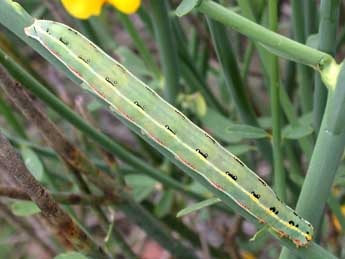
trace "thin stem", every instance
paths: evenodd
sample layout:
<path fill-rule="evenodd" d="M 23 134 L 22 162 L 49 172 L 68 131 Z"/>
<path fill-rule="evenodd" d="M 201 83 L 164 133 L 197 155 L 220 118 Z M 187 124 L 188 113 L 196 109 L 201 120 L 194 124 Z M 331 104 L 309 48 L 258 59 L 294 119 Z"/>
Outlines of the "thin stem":
<path fill-rule="evenodd" d="M 234 102 L 240 117 L 241 121 L 247 124 L 255 126 L 259 125 L 255 116 L 255 114 L 251 104 L 245 92 L 246 89 L 241 77 L 240 70 L 237 65 L 236 58 L 232 50 L 232 47 L 227 37 L 226 28 L 221 24 L 208 18 L 207 17 L 207 22 L 210 30 L 217 55 L 220 64 L 224 75 L 226 85 L 228 88 L 231 94 L 233 102 Z M 267 140 L 261 140 L 257 142 L 263 155 L 268 162 L 272 162 L 272 151 Z"/>
<path fill-rule="evenodd" d="M 279 68 L 278 58 L 274 55 L 271 56 L 270 98 L 272 121 L 273 143 L 272 141 L 273 149 L 274 173 L 274 179 L 275 187 L 277 194 L 281 199 L 285 200 L 286 194 L 286 178 L 284 172 L 283 159 L 281 141 L 281 118 L 280 95 Z M 269 0 L 269 26 L 272 31 L 277 31 L 278 25 L 278 4 L 276 0 Z"/>
<path fill-rule="evenodd" d="M 301 64 L 297 64 L 297 79 L 299 87 L 299 94 L 301 101 L 301 105 L 303 113 L 309 112 L 312 108 L 312 99 L 309 97 L 312 96 L 312 74 L 310 70 L 305 66 Z M 303 1 L 297 0 L 291 0 L 292 10 L 292 19 L 294 35 L 296 40 L 301 43 L 306 43 L 305 29 L 304 8 Z"/>
<path fill-rule="evenodd" d="M 259 25 L 212 1 L 203 0 L 197 9 L 208 16 L 226 25 L 231 27 L 249 37 L 264 44 L 277 54 L 285 58 L 292 59 L 313 67 L 313 68 L 318 69 L 320 62 L 323 60 L 333 59 L 327 54 L 304 45 L 269 30 Z"/>
<path fill-rule="evenodd" d="M 262 67 L 262 71 L 266 82 L 270 81 L 269 80 L 269 73 L 270 61 L 270 56 L 268 52 L 262 45 L 255 41 L 251 41 L 254 45 L 258 52 L 258 53 Z M 252 3 L 250 0 L 237 0 L 238 3 L 241 9 L 241 13 L 248 19 L 254 22 L 258 21 L 257 20 L 256 17 L 255 17 L 251 7 Z M 264 9 L 266 5 L 265 1 L 261 1 L 261 7 L 260 7 L 263 11 L 264 14 Z"/>
<path fill-rule="evenodd" d="M 179 69 L 177 55 L 176 44 L 172 28 L 171 18 L 170 18 L 168 5 L 166 1 L 156 0 L 151 0 L 151 4 L 152 16 L 155 34 L 159 50 L 164 76 L 164 85 L 165 99 L 171 103 L 171 104 L 175 104 L 177 95 L 180 91 L 179 80 Z"/>
<path fill-rule="evenodd" d="M 64 193 L 59 192 L 55 193 L 51 193 L 52 197 L 59 203 L 66 205 L 83 205 L 104 204 L 108 204 L 113 201 L 113 197 L 105 195 L 97 195 L 93 194 L 93 195 L 73 193 Z M 30 196 L 25 192 L 19 188 L 13 187 L 4 186 L 0 185 L 0 196 L 14 199 L 27 200 L 31 200 Z"/>
<path fill-rule="evenodd" d="M 320 9 L 319 40 L 319 49 L 334 56 L 335 53 L 337 28 L 339 11 L 338 10 L 340 0 L 322 0 Z M 314 129 L 318 132 L 320 127 L 326 104 L 327 98 L 327 90 L 325 86 L 322 82 L 320 75 L 317 73 L 315 73 L 314 92 L 314 96 L 313 103 L 314 101 L 313 114 L 313 121 Z"/>
<path fill-rule="evenodd" d="M 305 33 L 306 37 L 317 32 L 317 23 L 318 19 L 317 12 L 317 5 L 315 0 L 307 0 L 303 1 L 300 1 L 304 3 L 305 29 Z"/>
<path fill-rule="evenodd" d="M 22 126 L 20 122 L 17 118 L 16 115 L 11 108 L 1 96 L 0 97 L 0 112 L 5 118 L 8 123 L 16 134 L 22 138 L 26 138 L 26 133 L 23 126 Z"/>
<path fill-rule="evenodd" d="M 160 79 L 161 75 L 161 73 L 158 67 L 155 62 L 155 61 L 148 48 L 147 49 L 147 44 L 145 43 L 141 37 L 133 24 L 133 23 L 127 15 L 120 12 L 118 12 L 118 16 L 123 25 L 128 33 L 131 37 L 142 58 L 147 66 L 156 78 L 156 79 Z"/>

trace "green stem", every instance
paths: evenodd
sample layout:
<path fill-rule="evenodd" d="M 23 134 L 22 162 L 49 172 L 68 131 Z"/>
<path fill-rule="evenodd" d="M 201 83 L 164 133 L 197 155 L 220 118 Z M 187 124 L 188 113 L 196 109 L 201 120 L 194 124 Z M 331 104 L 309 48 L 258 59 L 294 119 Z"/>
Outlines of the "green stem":
<path fill-rule="evenodd" d="M 301 64 L 297 64 L 297 79 L 299 87 L 299 93 L 301 100 L 302 111 L 305 113 L 312 109 L 312 99 L 309 97 L 312 96 L 312 75 L 310 70 L 305 66 Z M 306 41 L 305 30 L 304 7 L 303 1 L 297 0 L 292 0 L 291 3 L 293 12 L 292 13 L 292 19 L 294 35 L 296 40 L 301 43 L 305 43 Z M 300 62 L 303 63 L 305 62 Z"/>
<path fill-rule="evenodd" d="M 280 96 L 279 69 L 278 58 L 274 55 L 271 56 L 270 98 L 270 102 L 272 118 L 273 148 L 274 174 L 274 178 L 275 188 L 278 196 L 283 200 L 285 200 L 286 194 L 286 181 L 284 171 L 282 150 L 281 143 L 281 117 Z M 272 31 L 277 31 L 278 25 L 278 5 L 276 0 L 269 0 L 269 26 Z"/>
<path fill-rule="evenodd" d="M 342 85 L 345 79 L 345 66 L 342 65 L 337 79 L 337 83 L 335 87 L 329 89 L 327 103 L 325 113 L 309 167 L 296 208 L 297 213 L 311 222 L 317 234 L 325 205 L 329 196 L 332 184 L 337 168 L 345 147 L 345 119 L 344 117 L 345 107 L 344 103 L 345 99 L 345 90 Z M 279 259 L 295 259 L 288 250 L 283 249 Z"/>
<path fill-rule="evenodd" d="M 11 108 L 1 96 L 0 97 L 0 112 L 4 117 L 16 134 L 22 138 L 26 139 L 26 133 L 23 126 L 21 124 L 17 119 L 16 115 Z"/>
<path fill-rule="evenodd" d="M 207 22 L 211 33 L 218 60 L 221 66 L 223 74 L 224 74 L 225 82 L 231 94 L 233 102 L 234 102 L 242 122 L 250 125 L 257 126 L 259 125 L 255 116 L 255 114 L 251 104 L 245 92 L 246 89 L 241 77 L 240 69 L 238 68 L 236 58 L 232 50 L 232 47 L 227 37 L 226 28 L 221 24 L 208 18 L 207 17 Z M 258 144 L 261 151 L 268 162 L 272 162 L 272 151 L 269 144 L 266 140 L 259 140 Z"/>
<path fill-rule="evenodd" d="M 161 59 L 161 62 L 165 79 L 164 89 L 165 95 L 165 99 L 171 103 L 171 104 L 175 104 L 177 95 L 179 92 L 179 75 L 177 55 L 176 46 L 174 35 L 172 31 L 172 25 L 169 13 L 169 8 L 166 1 L 156 0 L 151 0 L 152 18 L 155 32 L 155 36 L 157 41 Z"/>
<path fill-rule="evenodd" d="M 262 71 L 266 82 L 270 81 L 269 80 L 269 73 L 270 61 L 270 56 L 268 52 L 262 45 L 255 41 L 251 41 L 254 45 L 258 52 L 259 57 L 262 68 Z M 238 3 L 241 9 L 241 14 L 242 12 L 243 16 L 250 20 L 254 22 L 257 22 L 257 20 L 253 13 L 251 5 L 252 5 L 252 1 L 248 0 L 237 0 Z M 262 0 L 260 9 L 262 9 L 262 13 L 264 13 L 266 2 Z"/>
<path fill-rule="evenodd" d="M 317 23 L 318 19 L 317 14 L 317 8 L 316 1 L 314 0 L 307 0 L 303 1 L 300 1 L 304 3 L 305 24 L 305 33 L 306 37 L 307 37 L 312 34 L 314 34 L 317 30 Z"/>
<path fill-rule="evenodd" d="M 209 0 L 203 0 L 197 9 L 211 18 L 231 27 L 256 41 L 258 41 L 265 45 L 271 50 L 283 57 L 290 59 L 296 60 L 300 62 L 313 67 L 317 69 L 321 61 L 326 60 L 333 60 L 330 55 L 306 46 L 269 30 L 264 27 L 257 24 L 214 2 Z"/>
<path fill-rule="evenodd" d="M 319 38 L 319 49 L 330 54 L 334 55 L 335 51 L 335 46 L 337 30 L 339 0 L 322 0 L 321 3 L 320 11 Z M 322 82 L 320 75 L 317 73 L 315 74 L 314 91 L 314 96 L 313 103 L 314 101 L 313 114 L 313 122 L 315 130 L 318 131 L 320 127 L 326 104 L 327 98 L 327 90 L 325 86 Z"/>
<path fill-rule="evenodd" d="M 149 50 L 133 24 L 128 15 L 118 12 L 118 16 L 123 25 L 128 33 L 131 37 L 135 45 L 144 61 L 147 66 L 152 72 L 154 76 L 158 79 L 161 77 L 161 73 L 159 69 L 154 60 L 153 56 L 151 55 Z"/>

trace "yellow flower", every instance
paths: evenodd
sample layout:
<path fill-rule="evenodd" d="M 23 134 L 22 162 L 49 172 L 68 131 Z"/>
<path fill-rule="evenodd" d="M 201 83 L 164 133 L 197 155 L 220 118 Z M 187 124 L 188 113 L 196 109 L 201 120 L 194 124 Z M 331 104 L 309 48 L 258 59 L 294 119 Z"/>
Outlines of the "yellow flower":
<path fill-rule="evenodd" d="M 61 0 L 66 10 L 73 16 L 80 19 L 86 19 L 94 15 L 99 15 L 104 4 L 108 3 L 112 5 L 120 11 L 126 14 L 131 14 L 137 11 L 141 4 L 141 0 Z"/>

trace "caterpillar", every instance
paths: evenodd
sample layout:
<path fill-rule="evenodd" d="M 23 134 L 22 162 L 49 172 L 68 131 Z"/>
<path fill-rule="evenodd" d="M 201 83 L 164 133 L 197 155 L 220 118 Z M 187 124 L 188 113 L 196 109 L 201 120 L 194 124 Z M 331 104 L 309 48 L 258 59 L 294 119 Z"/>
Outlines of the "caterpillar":
<path fill-rule="evenodd" d="M 192 122 L 178 110 L 163 99 L 154 91 L 133 75 L 124 67 L 85 37 L 75 30 L 63 24 L 46 20 L 35 20 L 31 26 L 25 28 L 26 35 L 36 40 L 69 69 L 82 82 L 81 86 L 85 88 L 106 102 L 118 118 L 147 141 L 168 157 L 175 163 L 194 178 L 201 179 L 210 189 L 214 188 L 216 193 L 220 193 L 219 196 L 229 198 L 260 222 L 267 225 L 281 236 L 291 239 L 297 247 L 307 246 L 313 238 L 313 228 L 311 224 L 282 202 L 264 180 L 259 177 L 238 158 L 224 148 L 211 136 Z"/>

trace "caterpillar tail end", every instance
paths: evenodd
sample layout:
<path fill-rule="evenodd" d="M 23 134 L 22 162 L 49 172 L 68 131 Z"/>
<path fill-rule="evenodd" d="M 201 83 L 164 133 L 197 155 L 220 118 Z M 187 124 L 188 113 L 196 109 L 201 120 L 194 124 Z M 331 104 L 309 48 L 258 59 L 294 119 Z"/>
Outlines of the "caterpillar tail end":
<path fill-rule="evenodd" d="M 36 19 L 34 19 L 34 21 L 31 25 L 24 28 L 24 32 L 28 37 L 32 37 L 34 38 L 37 34 L 36 23 Z"/>

